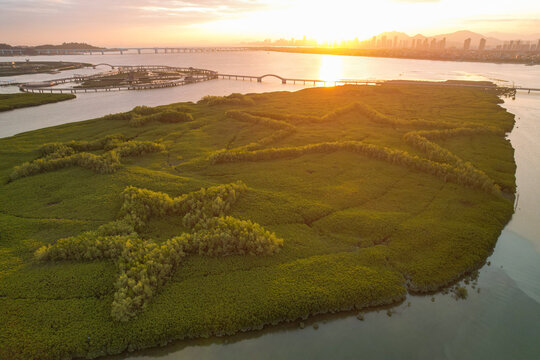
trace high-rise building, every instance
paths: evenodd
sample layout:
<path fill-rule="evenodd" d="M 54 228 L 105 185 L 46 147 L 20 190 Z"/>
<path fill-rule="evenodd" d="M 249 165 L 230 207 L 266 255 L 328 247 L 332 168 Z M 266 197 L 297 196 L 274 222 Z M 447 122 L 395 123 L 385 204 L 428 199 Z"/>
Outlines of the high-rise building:
<path fill-rule="evenodd" d="M 540 52 L 540 39 L 539 39 L 536 46 L 536 51 L 539 52 Z"/>
<path fill-rule="evenodd" d="M 387 46 L 387 37 L 385 36 L 383 36 L 381 42 L 381 46 L 379 47 L 386 48 Z"/>
<path fill-rule="evenodd" d="M 431 49 L 435 49 L 436 47 L 437 41 L 434 37 L 431 41 L 430 46 Z"/>
<path fill-rule="evenodd" d="M 486 39 L 482 38 L 481 40 L 480 38 L 480 44 L 479 42 L 478 50 L 480 50 L 481 51 L 485 49 L 486 45 Z"/>
<path fill-rule="evenodd" d="M 415 45 L 416 39 L 412 39 L 412 43 L 411 47 L 414 48 L 415 48 Z"/>
<path fill-rule="evenodd" d="M 467 38 L 464 42 L 463 50 L 464 49 L 465 50 L 469 50 L 470 48 L 471 42 L 471 38 Z"/>
<path fill-rule="evenodd" d="M 394 36 L 393 44 L 393 48 L 397 48 L 398 46 L 398 37 L 396 36 Z"/>
<path fill-rule="evenodd" d="M 439 48 L 441 49 L 445 49 L 446 45 L 446 37 L 442 39 L 439 43 Z"/>

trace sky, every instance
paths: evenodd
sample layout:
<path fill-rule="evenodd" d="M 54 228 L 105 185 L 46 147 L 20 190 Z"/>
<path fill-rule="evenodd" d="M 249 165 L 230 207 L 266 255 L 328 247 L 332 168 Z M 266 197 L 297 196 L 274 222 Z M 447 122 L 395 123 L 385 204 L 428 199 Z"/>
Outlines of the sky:
<path fill-rule="evenodd" d="M 531 38 L 540 38 L 540 0 L 334 0 L 328 1 L 310 0 L 85 0 L 0 0 L 0 42 L 15 45 L 58 44 L 64 42 L 85 42 L 99 46 L 128 46 L 235 45 L 245 41 L 258 41 L 268 38 L 314 38 L 320 41 L 337 41 L 358 38 L 362 40 L 386 31 L 402 31 L 412 35 L 419 33 L 428 36 L 460 30 L 469 30 L 506 39 L 514 37 Z"/>

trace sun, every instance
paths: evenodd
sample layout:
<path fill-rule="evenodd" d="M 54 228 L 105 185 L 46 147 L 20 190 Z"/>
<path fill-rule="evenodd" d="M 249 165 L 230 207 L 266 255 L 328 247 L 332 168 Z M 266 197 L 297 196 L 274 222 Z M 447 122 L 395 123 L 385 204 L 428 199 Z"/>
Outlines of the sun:
<path fill-rule="evenodd" d="M 343 75 L 343 61 L 342 57 L 338 56 L 330 55 L 322 55 L 320 58 L 319 75 L 319 79 L 327 82 L 326 85 L 329 86 L 333 86 L 333 82 L 342 79 Z"/>

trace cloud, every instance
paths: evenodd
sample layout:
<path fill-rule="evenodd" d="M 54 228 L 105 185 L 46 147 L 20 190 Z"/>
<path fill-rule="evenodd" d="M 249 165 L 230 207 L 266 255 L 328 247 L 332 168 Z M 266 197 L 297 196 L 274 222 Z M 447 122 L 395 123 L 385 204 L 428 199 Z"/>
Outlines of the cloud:
<path fill-rule="evenodd" d="M 238 17 L 250 12 L 262 10 L 271 6 L 266 1 L 258 0 L 199 0 L 195 1 L 165 0 L 117 0 L 113 1 L 107 0 L 0 0 L 0 6 L 2 10 L 0 21 L 4 20 L 24 26 L 26 22 L 33 22 L 37 20 L 45 26 L 49 23 L 61 20 L 68 22 L 90 23 L 97 24 L 102 23 L 110 26 L 115 23 L 146 23 L 150 21 L 156 21 L 162 24 L 167 23 L 174 23 L 180 21 L 184 24 L 196 24 L 221 19 Z"/>

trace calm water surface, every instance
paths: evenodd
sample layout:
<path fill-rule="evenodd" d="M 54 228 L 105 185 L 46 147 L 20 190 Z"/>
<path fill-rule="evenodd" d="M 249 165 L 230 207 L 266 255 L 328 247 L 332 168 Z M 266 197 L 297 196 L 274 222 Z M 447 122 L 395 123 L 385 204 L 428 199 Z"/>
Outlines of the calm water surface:
<path fill-rule="evenodd" d="M 503 106 L 516 115 L 517 125 L 509 136 L 515 150 L 518 201 L 513 219 L 502 232 L 488 266 L 482 268 L 475 290 L 469 285 L 469 299 L 457 301 L 449 295 L 437 294 L 433 303 L 431 296 L 410 296 L 389 318 L 385 311 L 367 313 L 363 322 L 348 314 L 320 317 L 311 320 L 303 330 L 292 324 L 233 337 L 176 343 L 167 347 L 118 356 L 112 359 L 265 359 L 327 358 L 353 359 L 540 359 L 540 189 L 540 95 L 519 93 L 515 100 L 507 100 Z M 540 87 L 540 68 L 520 65 L 447 62 L 259 52 L 229 53 L 61 56 L 37 57 L 31 60 L 67 60 L 96 63 L 125 64 L 151 64 L 201 67 L 225 73 L 256 75 L 274 73 L 285 77 L 325 79 L 368 79 L 489 80 L 504 84 L 516 83 L 523 86 Z M 102 116 L 109 113 L 129 110 L 138 104 L 152 106 L 182 101 L 195 101 L 208 94 L 223 95 L 235 92 L 262 92 L 282 90 L 295 91 L 304 86 L 284 85 L 271 81 L 263 83 L 221 80 L 215 80 L 188 86 L 139 92 L 121 92 L 77 95 L 77 100 L 0 113 L 0 138 L 29 130 Z M 93 69 L 79 69 L 69 73 L 22 76 L 9 78 L 16 81 L 37 81 L 78 73 L 92 73 Z M 14 92 L 17 88 L 0 86 L 0 92 Z M 315 321 L 320 325 L 317 331 L 311 326 Z"/>

